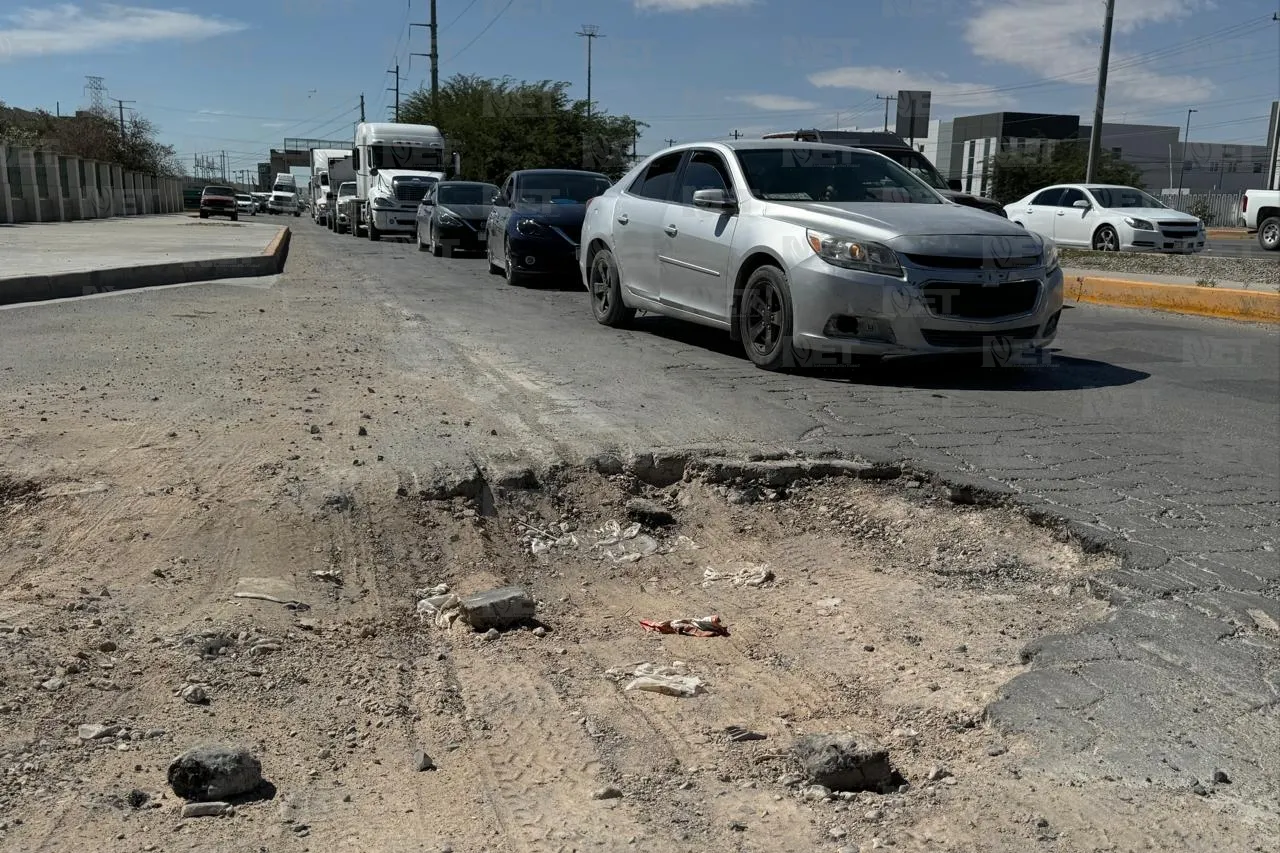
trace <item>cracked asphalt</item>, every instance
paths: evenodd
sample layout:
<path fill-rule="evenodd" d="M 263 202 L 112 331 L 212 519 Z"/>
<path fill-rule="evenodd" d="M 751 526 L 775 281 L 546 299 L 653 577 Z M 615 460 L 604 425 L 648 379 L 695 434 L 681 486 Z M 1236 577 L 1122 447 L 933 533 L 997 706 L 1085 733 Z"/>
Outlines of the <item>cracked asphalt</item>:
<path fill-rule="evenodd" d="M 641 317 L 630 331 L 609 330 L 592 322 L 585 292 L 572 282 L 515 290 L 487 272 L 484 258 L 433 259 L 404 241 L 371 242 L 333 235 L 304 221 L 295 231 L 288 271 L 271 286 L 255 290 L 205 284 L 210 300 L 271 306 L 270 322 L 290 323 L 290 304 L 321 299 L 333 324 L 347 313 L 376 313 L 379 341 L 392 355 L 392 368 L 412 383 L 445 377 L 466 387 L 472 404 L 501 412 L 513 428 L 485 441 L 430 434 L 421 421 L 406 416 L 387 439 L 415 473 L 461 455 L 495 462 L 574 460 L 602 452 L 699 448 L 840 452 L 869 459 L 900 461 L 1063 520 L 1089 546 L 1116 548 L 1125 558 L 1120 571 L 1091 581 L 1093 592 L 1116 605 L 1111 618 L 1079 634 L 1039 638 L 1026 649 L 1027 671 L 1006 686 L 989 709 L 993 724 L 1037 739 L 1044 767 L 1064 774 L 1173 782 L 1212 776 L 1216 766 L 1259 765 L 1275 793 L 1280 742 L 1280 336 L 1271 328 L 1078 304 L 1065 313 L 1056 349 L 1039 363 L 1006 370 L 938 360 L 906 360 L 877 368 L 782 375 L 758 372 L 723 334 L 654 317 Z M 64 309 L 51 304 L 0 313 L 0 353 L 8 383 L 41 381 L 75 367 L 60 354 L 100 324 L 122 329 L 128 311 L 81 312 L 76 328 L 21 320 Z M 108 297 L 154 307 L 171 296 L 156 291 Z M 165 334 L 153 324 L 135 330 L 142 345 Z"/>

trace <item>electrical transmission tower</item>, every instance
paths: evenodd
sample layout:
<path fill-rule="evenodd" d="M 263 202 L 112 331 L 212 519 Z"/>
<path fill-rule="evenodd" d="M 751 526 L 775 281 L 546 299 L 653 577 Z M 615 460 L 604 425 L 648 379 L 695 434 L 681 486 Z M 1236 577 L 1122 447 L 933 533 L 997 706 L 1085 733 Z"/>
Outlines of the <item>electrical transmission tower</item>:
<path fill-rule="evenodd" d="M 86 76 L 86 82 L 84 90 L 89 100 L 88 110 L 95 115 L 107 116 L 107 109 L 105 105 L 106 98 L 105 94 L 107 90 L 102 76 Z"/>

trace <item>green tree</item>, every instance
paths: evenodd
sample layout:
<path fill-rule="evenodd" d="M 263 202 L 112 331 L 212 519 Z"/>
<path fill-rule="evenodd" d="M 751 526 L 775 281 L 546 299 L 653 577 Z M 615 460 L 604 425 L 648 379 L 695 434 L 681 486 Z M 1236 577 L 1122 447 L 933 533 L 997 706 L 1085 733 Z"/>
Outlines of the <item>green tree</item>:
<path fill-rule="evenodd" d="M 1012 203 L 1043 187 L 1057 184 L 1083 181 L 1087 170 L 1088 151 L 1087 140 L 1059 141 L 1046 153 L 1006 151 L 996 154 L 991 161 L 992 176 L 991 197 L 1003 204 Z M 1096 182 L 1141 187 L 1141 170 L 1125 162 L 1109 151 L 1102 151 L 1095 173 Z"/>
<path fill-rule="evenodd" d="M 182 175 L 184 171 L 173 146 L 162 144 L 158 138 L 158 129 L 146 118 L 136 114 L 126 120 L 123 137 L 118 122 L 110 115 L 81 112 L 73 116 L 55 116 L 44 110 L 30 111 L 7 107 L 0 101 L 0 142 L 17 146 L 46 148 L 64 155 L 118 164 L 130 171 L 167 176 Z"/>
<path fill-rule="evenodd" d="M 499 183 L 513 170 L 535 168 L 585 169 L 604 173 L 615 179 L 630 167 L 630 155 L 642 129 L 648 126 L 627 116 L 611 116 L 601 111 L 597 102 L 588 117 L 586 101 L 572 101 L 567 94 L 568 83 L 549 81 L 526 82 L 509 78 L 493 79 L 457 74 L 440 85 L 438 109 L 432 110 L 430 89 L 424 88 L 410 94 L 401 104 L 401 121 L 437 126 L 461 158 L 463 174 L 470 179 Z"/>

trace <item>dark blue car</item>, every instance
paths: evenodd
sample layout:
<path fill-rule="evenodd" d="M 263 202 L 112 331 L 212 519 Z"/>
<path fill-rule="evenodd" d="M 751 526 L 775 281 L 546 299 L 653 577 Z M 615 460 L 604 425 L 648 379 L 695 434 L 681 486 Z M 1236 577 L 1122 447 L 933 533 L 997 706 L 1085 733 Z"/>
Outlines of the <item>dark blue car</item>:
<path fill-rule="evenodd" d="M 505 181 L 487 222 L 487 250 L 490 273 L 503 273 L 510 285 L 525 285 L 532 276 L 545 274 L 580 275 L 577 262 L 579 242 L 587 203 L 604 192 L 612 184 L 607 176 L 594 172 L 546 169 L 516 171 Z"/>

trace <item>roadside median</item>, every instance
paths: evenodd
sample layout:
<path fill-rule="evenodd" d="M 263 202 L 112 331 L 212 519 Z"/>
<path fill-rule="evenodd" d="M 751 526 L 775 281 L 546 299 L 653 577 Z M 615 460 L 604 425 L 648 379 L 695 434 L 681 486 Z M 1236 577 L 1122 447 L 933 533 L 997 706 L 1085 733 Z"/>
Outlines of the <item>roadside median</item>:
<path fill-rule="evenodd" d="M 259 248 L 266 229 L 258 228 L 238 236 L 234 244 L 202 245 L 200 240 L 191 240 L 191 231 L 177 231 L 173 226 L 180 217 L 155 217 L 151 223 L 126 223 L 133 232 L 126 237 L 107 230 L 81 229 L 101 243 L 64 246 L 59 238 L 80 223 L 50 224 L 15 237 L 21 251 L 46 251 L 54 261 L 31 260 L 14 264 L 18 269 L 7 274 L 0 272 L 0 305 L 75 297 L 99 293 L 225 279 L 270 276 L 284 270 L 292 235 L 289 226 L 277 228 L 264 248 Z M 57 262 L 79 269 L 46 269 Z M 156 256 L 174 258 L 160 262 L 150 262 Z"/>
<path fill-rule="evenodd" d="M 1280 293 L 1272 291 L 1250 290 L 1170 283 L 1093 274 L 1086 271 L 1066 271 L 1065 294 L 1068 300 L 1131 308 L 1138 308 L 1252 322 L 1280 323 Z"/>

